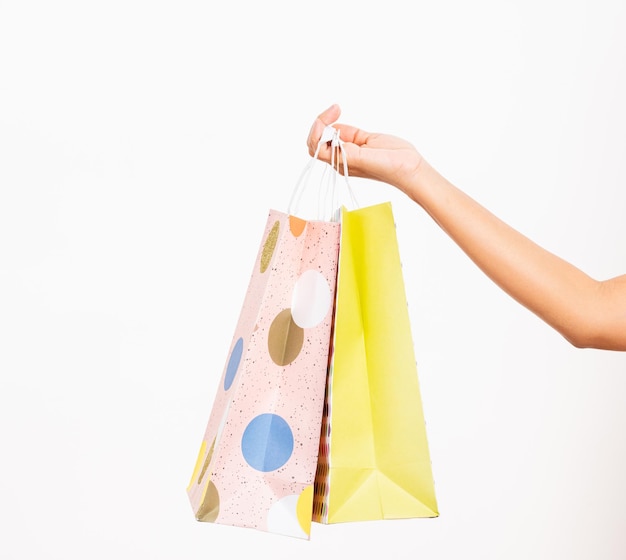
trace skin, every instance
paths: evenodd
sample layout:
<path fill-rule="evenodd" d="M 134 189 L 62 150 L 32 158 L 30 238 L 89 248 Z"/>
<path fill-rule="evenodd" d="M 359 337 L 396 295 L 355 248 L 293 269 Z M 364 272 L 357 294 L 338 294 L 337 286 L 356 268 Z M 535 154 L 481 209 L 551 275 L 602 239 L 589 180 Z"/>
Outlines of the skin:
<path fill-rule="evenodd" d="M 505 223 L 447 180 L 425 160 L 409 142 L 391 135 L 368 132 L 350 125 L 337 123 L 341 112 L 339 106 L 333 105 L 319 115 L 313 123 L 307 141 L 309 152 L 313 156 L 324 127 L 330 125 L 339 130 L 351 175 L 380 181 L 396 187 L 419 205 L 449 236 L 488 277 L 513 298 L 555 329 L 575 347 L 626 351 L 626 274 L 602 281 L 595 280 L 571 264 L 544 249 Z M 331 150 L 329 146 L 322 145 L 318 158 L 330 162 Z"/>

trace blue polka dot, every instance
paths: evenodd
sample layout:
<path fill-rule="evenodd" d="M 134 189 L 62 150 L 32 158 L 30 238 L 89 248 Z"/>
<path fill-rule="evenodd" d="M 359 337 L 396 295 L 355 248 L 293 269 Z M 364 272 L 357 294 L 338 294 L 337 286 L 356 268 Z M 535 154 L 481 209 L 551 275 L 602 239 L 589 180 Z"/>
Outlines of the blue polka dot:
<path fill-rule="evenodd" d="M 268 472 L 278 469 L 288 461 L 293 451 L 294 442 L 292 432 L 286 421 L 278 415 L 266 413 L 256 417 L 249 423 L 244 432 L 241 445 L 244 458 L 252 468 L 264 472 Z"/>
<path fill-rule="evenodd" d="M 239 366 L 243 351 L 243 339 L 239 338 L 235 344 L 231 353 L 227 367 L 224 379 L 224 390 L 228 391 L 232 384 Z"/>

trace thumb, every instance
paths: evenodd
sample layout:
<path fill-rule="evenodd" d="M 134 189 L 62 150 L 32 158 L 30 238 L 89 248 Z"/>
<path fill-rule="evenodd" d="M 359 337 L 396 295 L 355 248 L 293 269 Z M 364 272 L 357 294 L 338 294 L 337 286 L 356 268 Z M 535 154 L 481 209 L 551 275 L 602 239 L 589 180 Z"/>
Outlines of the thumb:
<path fill-rule="evenodd" d="M 312 125 L 307 140 L 307 144 L 310 155 L 314 154 L 325 127 L 331 125 L 339 118 L 341 111 L 339 105 L 334 104 L 318 115 Z"/>

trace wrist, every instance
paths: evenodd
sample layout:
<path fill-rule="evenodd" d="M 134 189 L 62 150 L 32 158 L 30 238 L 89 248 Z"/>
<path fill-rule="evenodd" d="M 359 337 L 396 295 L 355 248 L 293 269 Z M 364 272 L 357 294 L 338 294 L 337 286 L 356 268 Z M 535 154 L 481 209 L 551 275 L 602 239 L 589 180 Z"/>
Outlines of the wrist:
<path fill-rule="evenodd" d="M 418 160 L 400 175 L 397 187 L 418 204 L 423 205 L 425 196 L 437 173 L 423 157 L 419 154 Z"/>

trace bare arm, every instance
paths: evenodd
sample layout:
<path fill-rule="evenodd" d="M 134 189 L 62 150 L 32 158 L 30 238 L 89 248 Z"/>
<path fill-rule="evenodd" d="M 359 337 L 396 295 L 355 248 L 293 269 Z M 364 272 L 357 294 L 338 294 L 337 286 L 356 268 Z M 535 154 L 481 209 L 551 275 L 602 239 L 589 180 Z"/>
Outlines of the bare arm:
<path fill-rule="evenodd" d="M 505 223 L 448 181 L 423 159 L 413 146 L 401 139 L 384 134 L 372 134 L 347 125 L 334 124 L 341 132 L 351 174 L 382 181 L 397 187 L 420 205 L 485 274 L 512 297 L 558 331 L 574 346 L 626 351 L 626 275 L 603 281 L 595 280 L 574 266 L 544 249 Z M 316 145 L 324 126 L 333 123 L 339 116 L 339 107 L 333 106 L 319 116 L 314 123 L 308 140 L 309 150 Z M 319 157 L 327 158 L 328 152 L 323 149 Z"/>

